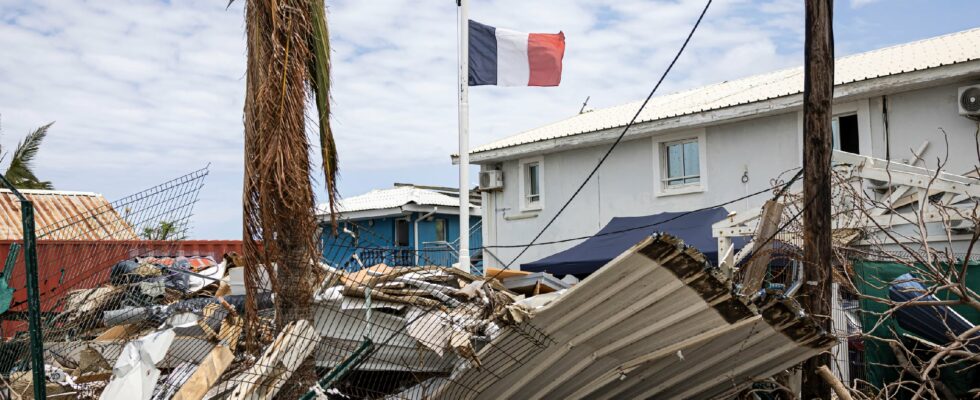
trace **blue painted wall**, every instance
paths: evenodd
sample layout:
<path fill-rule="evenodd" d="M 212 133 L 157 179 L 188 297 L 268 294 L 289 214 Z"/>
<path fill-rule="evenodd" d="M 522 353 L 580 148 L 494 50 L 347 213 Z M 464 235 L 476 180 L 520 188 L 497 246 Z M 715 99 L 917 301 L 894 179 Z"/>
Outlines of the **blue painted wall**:
<path fill-rule="evenodd" d="M 459 217 L 455 215 L 438 213 L 423 220 L 417 219 L 426 213 L 408 213 L 408 246 L 395 246 L 395 232 L 396 220 L 406 217 L 390 217 L 340 222 L 338 236 L 333 236 L 329 223 L 324 224 L 321 239 L 323 247 L 323 261 L 335 267 L 348 267 L 352 256 L 356 251 L 366 265 L 382 261 L 390 265 L 414 265 L 416 251 L 418 251 L 420 265 L 434 265 L 449 266 L 457 261 L 456 255 L 443 247 L 430 243 L 436 241 L 436 220 L 444 220 L 447 228 L 447 241 L 457 248 L 460 230 Z M 470 249 L 482 247 L 482 236 L 480 228 L 472 231 L 470 238 Z M 415 222 L 418 220 L 419 249 L 415 249 Z M 471 216 L 470 222 L 471 229 L 480 222 L 480 216 Z M 344 227 L 358 234 L 356 242 L 352 236 L 343 232 Z M 470 256 L 476 258 L 480 251 L 474 250 Z"/>

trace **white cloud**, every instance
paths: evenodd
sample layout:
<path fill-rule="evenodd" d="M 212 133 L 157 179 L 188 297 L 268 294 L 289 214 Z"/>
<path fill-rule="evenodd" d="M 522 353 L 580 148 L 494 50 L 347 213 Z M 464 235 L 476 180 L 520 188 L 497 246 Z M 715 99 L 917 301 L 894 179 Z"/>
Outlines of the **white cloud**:
<path fill-rule="evenodd" d="M 857 8 L 865 6 L 879 1 L 881 0 L 851 0 L 850 4 L 852 8 Z"/>
<path fill-rule="evenodd" d="M 42 176 L 64 189 L 101 191 L 113 199 L 212 162 L 212 172 L 196 215 L 196 236 L 212 238 L 239 236 L 245 54 L 242 0 L 225 10 L 223 1 L 173 0 L 165 3 L 141 0 L 84 2 L 0 0 L 0 108 L 7 147 L 34 126 L 57 120 L 38 162 Z M 365 185 L 404 179 L 403 171 L 439 170 L 430 176 L 419 174 L 408 179 L 423 183 L 453 175 L 448 155 L 456 150 L 456 2 L 328 0 L 334 64 L 334 122 L 342 164 L 342 189 L 348 196 L 367 189 Z M 642 98 L 671 58 L 704 4 L 701 0 L 661 1 L 621 0 L 490 0 L 472 2 L 471 17 L 491 25 L 532 32 L 566 32 L 567 46 L 562 85 L 557 88 L 508 88 L 480 87 L 471 89 L 472 144 L 479 144 L 573 115 L 588 95 L 592 107 L 610 106 Z M 801 60 L 802 4 L 792 0 L 715 2 L 690 47 L 660 91 L 665 93 L 796 64 Z"/>

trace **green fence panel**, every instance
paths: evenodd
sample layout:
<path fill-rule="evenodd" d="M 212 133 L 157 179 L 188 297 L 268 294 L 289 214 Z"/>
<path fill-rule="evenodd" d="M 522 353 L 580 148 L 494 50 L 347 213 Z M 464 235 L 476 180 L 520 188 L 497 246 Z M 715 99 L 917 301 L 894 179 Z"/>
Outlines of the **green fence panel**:
<path fill-rule="evenodd" d="M 854 261 L 854 267 L 856 275 L 854 282 L 857 289 L 864 295 L 887 299 L 890 282 L 906 273 L 923 276 L 916 272 L 920 269 L 897 263 L 865 261 Z M 899 376 L 898 362 L 890 346 L 882 340 L 866 339 L 864 343 L 865 349 L 865 371 L 867 380 L 878 389 L 888 382 L 894 382 Z M 862 298 L 860 302 L 861 310 L 861 322 L 865 333 L 870 333 L 876 337 L 893 338 L 895 334 L 901 335 L 909 332 L 902 329 L 894 318 L 886 318 L 882 320 L 881 315 L 890 308 L 885 304 L 869 299 Z M 957 373 L 956 369 L 966 367 L 964 362 L 940 371 L 943 382 L 958 394 L 962 395 L 974 387 L 974 382 L 980 382 L 980 368 L 975 367 L 966 371 Z M 969 266 L 967 276 L 967 286 L 974 290 L 980 290 L 980 264 L 974 262 Z M 968 306 L 956 306 L 952 308 L 974 324 L 980 324 L 980 311 Z M 942 299 L 952 299 L 956 297 L 947 292 L 941 292 L 936 296 Z"/>

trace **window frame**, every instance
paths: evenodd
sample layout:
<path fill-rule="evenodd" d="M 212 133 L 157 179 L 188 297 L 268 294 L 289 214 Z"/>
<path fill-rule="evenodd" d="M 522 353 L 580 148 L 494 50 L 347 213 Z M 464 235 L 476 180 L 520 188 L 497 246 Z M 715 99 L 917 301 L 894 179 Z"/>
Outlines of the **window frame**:
<path fill-rule="evenodd" d="M 876 146 L 871 130 L 871 118 L 870 99 L 866 98 L 848 102 L 838 103 L 834 103 L 832 109 L 832 118 L 855 114 L 857 115 L 859 149 L 859 154 L 867 156 L 875 156 L 876 152 Z M 803 164 L 804 130 L 803 111 L 797 111 L 797 149 L 799 166 Z M 880 117 L 880 108 L 874 112 Z M 878 154 L 877 157 L 885 158 L 883 154 Z"/>
<path fill-rule="evenodd" d="M 862 146 L 861 118 L 856 109 L 855 111 L 846 111 L 833 114 L 831 118 L 832 122 L 831 124 L 832 138 L 832 150 L 842 151 L 840 132 L 840 118 L 853 116 L 857 125 L 858 131 L 857 133 L 858 137 L 858 142 L 859 148 L 858 153 L 851 153 L 854 154 L 860 154 L 864 146 Z M 833 128 L 836 123 L 837 128 L 835 131 Z"/>
<path fill-rule="evenodd" d="M 448 220 L 445 218 L 433 218 L 433 229 L 435 241 L 444 242 L 449 242 L 448 224 Z M 443 237 L 440 238 L 439 233 L 439 229 L 440 223 L 442 226 L 442 231 Z"/>
<path fill-rule="evenodd" d="M 653 137 L 654 169 L 654 187 L 656 196 L 668 196 L 702 192 L 707 190 L 707 151 L 705 129 L 696 129 L 698 130 L 680 132 L 672 134 Z M 669 165 L 668 146 L 690 142 L 697 142 L 698 152 L 698 182 L 675 185 L 669 185 L 669 181 L 679 179 L 677 178 L 669 179 Z"/>
<path fill-rule="evenodd" d="M 411 237 L 411 228 L 407 219 L 403 218 L 395 218 L 393 224 L 393 234 L 392 241 L 393 247 L 408 247 L 412 246 Z M 404 242 L 400 242 L 399 226 L 403 226 L 405 234 L 404 238 Z"/>
<path fill-rule="evenodd" d="M 531 211 L 540 211 L 544 208 L 545 194 L 544 186 L 545 180 L 545 164 L 542 156 L 536 156 L 519 160 L 518 167 L 518 190 L 518 198 L 519 208 L 522 212 Z M 537 201 L 533 202 L 529 201 L 528 187 L 529 183 L 527 179 L 528 165 L 537 164 L 537 180 L 538 186 Z"/>

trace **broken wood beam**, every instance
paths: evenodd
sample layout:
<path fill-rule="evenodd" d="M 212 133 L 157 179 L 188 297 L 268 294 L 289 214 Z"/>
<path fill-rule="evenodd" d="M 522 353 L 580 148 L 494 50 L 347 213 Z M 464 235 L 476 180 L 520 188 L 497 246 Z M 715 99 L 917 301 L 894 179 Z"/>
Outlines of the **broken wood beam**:
<path fill-rule="evenodd" d="M 753 240 L 758 245 L 744 271 L 739 294 L 744 297 L 749 298 L 761 289 L 771 257 L 776 234 L 778 231 L 784 205 L 774 200 L 768 200 L 763 207 L 761 218 Z"/>
<path fill-rule="evenodd" d="M 261 399 L 269 399 L 273 398 L 295 371 L 314 350 L 321 338 L 308 320 L 297 320 L 288 324 L 251 368 L 239 376 L 243 379 L 234 390 L 230 396 L 230 400 Z"/>
<path fill-rule="evenodd" d="M 852 400 L 852 398 L 849 391 L 843 384 L 831 371 L 826 365 L 820 365 L 817 371 L 820 376 L 828 383 L 840 400 Z"/>
<path fill-rule="evenodd" d="M 207 392 L 217 381 L 234 359 L 234 355 L 231 351 L 228 346 L 222 343 L 217 345 L 201 362 L 193 373 L 181 387 L 173 398 L 173 400 L 202 400 Z"/>

